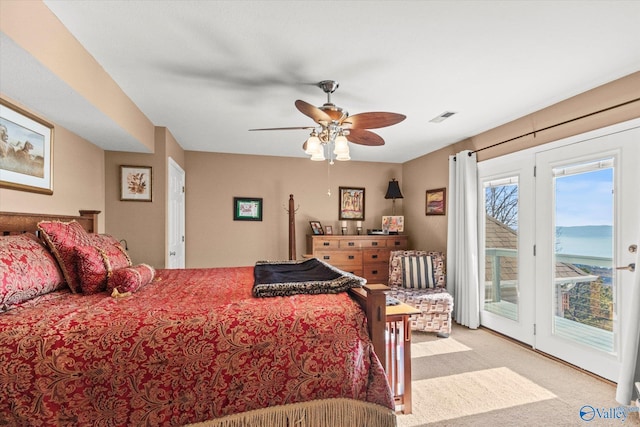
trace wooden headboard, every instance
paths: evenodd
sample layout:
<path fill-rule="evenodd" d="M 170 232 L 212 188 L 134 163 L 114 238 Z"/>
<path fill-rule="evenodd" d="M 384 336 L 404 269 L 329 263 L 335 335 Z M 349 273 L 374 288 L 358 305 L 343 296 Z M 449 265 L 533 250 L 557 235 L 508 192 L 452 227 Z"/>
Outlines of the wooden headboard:
<path fill-rule="evenodd" d="M 93 233 L 97 231 L 98 219 L 98 214 L 102 211 L 92 210 L 79 210 L 80 216 L 45 214 L 7 212 L 0 212 L 0 235 L 11 235 L 25 233 L 36 233 L 38 222 L 45 220 L 56 220 L 64 222 L 75 220 L 89 232 Z"/>

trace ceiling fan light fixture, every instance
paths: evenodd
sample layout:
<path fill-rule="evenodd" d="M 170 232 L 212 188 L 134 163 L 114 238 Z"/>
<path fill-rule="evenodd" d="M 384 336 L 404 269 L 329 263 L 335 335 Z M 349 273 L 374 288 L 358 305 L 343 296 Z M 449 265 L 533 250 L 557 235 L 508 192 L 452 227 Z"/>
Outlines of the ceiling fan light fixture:
<path fill-rule="evenodd" d="M 344 135 L 340 134 L 335 139 L 334 146 L 335 144 L 334 150 L 334 154 L 338 155 L 339 157 L 342 153 L 343 154 L 349 155 L 349 150 L 348 141 L 346 137 Z"/>
<path fill-rule="evenodd" d="M 335 159 L 339 161 L 347 161 L 351 160 L 349 153 L 350 152 L 345 152 L 347 153 L 341 153 L 337 154 Z"/>
<path fill-rule="evenodd" d="M 324 146 L 321 144 L 319 144 L 315 152 L 313 154 L 312 152 L 311 160 L 314 161 L 322 161 L 326 160 L 324 153 Z"/>
<path fill-rule="evenodd" d="M 321 147 L 321 142 L 314 130 L 311 134 L 311 135 L 306 142 L 306 147 L 305 154 L 309 155 L 313 155 L 317 152 L 318 152 Z"/>

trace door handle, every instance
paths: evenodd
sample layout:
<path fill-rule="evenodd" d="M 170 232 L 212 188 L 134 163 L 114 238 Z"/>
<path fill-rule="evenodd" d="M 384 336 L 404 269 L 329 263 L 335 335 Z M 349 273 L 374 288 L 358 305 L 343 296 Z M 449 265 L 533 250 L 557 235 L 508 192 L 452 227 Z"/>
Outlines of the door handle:
<path fill-rule="evenodd" d="M 629 265 L 620 267 L 616 267 L 616 270 L 627 270 L 634 273 L 636 264 L 634 263 L 630 263 Z"/>
<path fill-rule="evenodd" d="M 176 254 L 176 252 L 172 251 L 170 251 L 169 255 L 171 256 L 175 256 Z"/>

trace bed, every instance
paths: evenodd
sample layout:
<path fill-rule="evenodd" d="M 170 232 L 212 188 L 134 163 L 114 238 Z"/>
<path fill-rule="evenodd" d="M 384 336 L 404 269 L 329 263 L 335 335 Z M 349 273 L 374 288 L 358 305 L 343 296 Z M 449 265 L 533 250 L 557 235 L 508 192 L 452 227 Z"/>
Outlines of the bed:
<path fill-rule="evenodd" d="M 0 280 L 19 280 L 23 297 L 5 296 L 0 317 L 0 425 L 50 426 L 145 426 L 396 426 L 393 398 L 381 362 L 374 349 L 384 343 L 384 292 L 375 286 L 355 287 L 347 292 L 307 294 L 260 298 L 253 296 L 255 266 L 204 269 L 154 270 L 150 267 L 118 266 L 120 254 L 111 254 L 103 245 L 99 252 L 108 271 L 107 289 L 75 292 L 58 250 L 51 252 L 31 234 L 41 222 L 74 223 L 93 234 L 98 211 L 81 211 L 80 217 L 6 213 L 0 213 Z M 99 270 L 80 267 L 85 246 L 75 248 L 78 275 Z M 51 283 L 32 296 L 30 287 L 34 277 Z M 98 241 L 117 246 L 117 242 L 107 236 Z M 128 280 L 116 281 L 119 285 L 111 287 L 111 279 L 121 276 Z"/>

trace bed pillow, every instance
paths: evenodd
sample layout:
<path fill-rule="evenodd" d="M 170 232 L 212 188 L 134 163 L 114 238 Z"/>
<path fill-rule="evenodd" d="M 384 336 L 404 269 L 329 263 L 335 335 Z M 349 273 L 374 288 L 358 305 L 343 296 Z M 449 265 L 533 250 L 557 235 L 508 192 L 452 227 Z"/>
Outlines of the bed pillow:
<path fill-rule="evenodd" d="M 423 255 L 419 256 L 406 256 L 401 258 L 403 287 L 410 289 L 425 289 L 434 288 L 436 283 L 434 276 L 433 258 L 430 256 Z"/>
<path fill-rule="evenodd" d="M 42 243 L 32 234 L 24 234 L 20 235 L 0 237 L 0 312 L 10 309 L 13 305 L 23 302 L 32 298 L 65 287 L 65 281 L 56 261 Z"/>
<path fill-rule="evenodd" d="M 130 259 L 125 251 L 119 243 L 114 244 L 108 240 L 104 240 L 105 243 L 88 246 L 78 246 L 74 248 L 76 256 L 76 269 L 82 293 L 87 294 L 92 294 L 106 290 L 108 277 L 115 271 L 132 265 Z M 95 241 L 99 240 L 91 239 Z"/>
<path fill-rule="evenodd" d="M 152 281 L 155 275 L 155 269 L 147 264 L 140 264 L 133 266 L 116 270 L 112 273 L 108 280 L 107 289 L 108 293 L 112 293 L 115 288 L 121 294 L 128 292 L 134 293 Z"/>
<path fill-rule="evenodd" d="M 76 269 L 76 256 L 75 247 L 90 245 L 91 241 L 90 235 L 76 220 L 70 222 L 52 221 L 42 221 L 38 223 L 38 228 L 52 253 L 53 253 L 59 264 L 65 279 L 72 292 L 77 293 L 81 293 L 81 288 Z"/>

